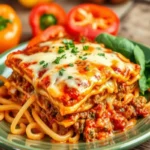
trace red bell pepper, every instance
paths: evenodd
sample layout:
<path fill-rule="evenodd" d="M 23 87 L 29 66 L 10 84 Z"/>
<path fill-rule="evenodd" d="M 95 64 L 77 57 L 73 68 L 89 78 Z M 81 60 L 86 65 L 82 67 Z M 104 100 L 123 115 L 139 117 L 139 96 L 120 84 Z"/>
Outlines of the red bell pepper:
<path fill-rule="evenodd" d="M 48 27 L 52 25 L 64 25 L 66 22 L 66 13 L 63 8 L 59 5 L 55 3 L 41 3 L 37 5 L 31 10 L 31 12 L 29 16 L 29 22 L 32 29 L 32 32 L 33 36 L 37 35 L 47 28 Z"/>
<path fill-rule="evenodd" d="M 66 24 L 68 32 L 73 35 L 76 36 L 84 36 L 92 40 L 98 35 L 101 33 L 106 32 L 115 35 L 117 34 L 119 27 L 119 19 L 115 13 L 110 9 L 104 6 L 102 6 L 94 4 L 82 4 L 80 5 L 79 5 L 70 10 L 67 17 L 67 24 Z"/>
<path fill-rule="evenodd" d="M 53 38 L 58 38 L 67 36 L 67 34 L 64 27 L 59 25 L 55 25 L 51 26 L 44 30 L 43 32 L 36 36 L 32 39 L 30 40 L 27 47 L 30 48 L 39 43 L 42 42 L 46 41 Z"/>

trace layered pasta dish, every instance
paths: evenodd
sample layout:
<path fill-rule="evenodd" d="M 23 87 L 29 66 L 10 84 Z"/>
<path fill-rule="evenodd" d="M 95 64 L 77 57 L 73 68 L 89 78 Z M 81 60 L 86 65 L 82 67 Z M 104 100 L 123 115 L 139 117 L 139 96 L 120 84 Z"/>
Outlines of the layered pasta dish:
<path fill-rule="evenodd" d="M 75 143 L 81 140 L 88 142 L 105 139 L 114 135 L 114 133 L 126 130 L 132 127 L 136 122 L 138 117 L 144 117 L 149 114 L 148 105 L 146 98 L 140 95 L 138 81 L 140 78 L 140 66 L 132 62 L 121 54 L 113 51 L 107 48 L 102 44 L 91 42 L 86 42 L 82 43 L 74 41 L 68 38 L 63 38 L 59 39 L 55 39 L 40 43 L 32 47 L 27 47 L 23 50 L 11 53 L 7 56 L 6 65 L 13 70 L 12 74 L 7 78 L 1 77 L 0 78 L 4 83 L 0 88 L 1 92 L 0 103 L 0 117 L 10 123 L 10 130 L 12 134 L 26 134 L 29 139 L 38 140 L 42 139 L 45 136 L 49 136 L 52 142 L 60 142 Z"/>

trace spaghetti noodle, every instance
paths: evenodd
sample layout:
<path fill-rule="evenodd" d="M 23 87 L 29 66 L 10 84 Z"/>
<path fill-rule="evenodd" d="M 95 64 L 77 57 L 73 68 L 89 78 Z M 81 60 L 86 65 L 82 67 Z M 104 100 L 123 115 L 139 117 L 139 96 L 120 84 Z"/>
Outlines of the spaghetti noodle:
<path fill-rule="evenodd" d="M 26 48 L 22 51 L 14 52 L 8 55 L 6 62 L 6 65 L 14 70 L 7 80 L 5 77 L 0 76 L 0 80 L 4 83 L 0 88 L 0 120 L 4 119 L 11 124 L 10 129 L 11 133 L 16 134 L 26 134 L 29 139 L 35 140 L 39 140 L 43 138 L 47 135 L 53 140 L 51 141 L 77 143 L 82 137 L 87 142 L 104 139 L 113 135 L 114 132 L 126 130 L 135 124 L 138 117 L 144 117 L 149 115 L 149 106 L 150 106 L 145 97 L 139 95 L 139 88 L 138 81 L 140 78 L 140 66 L 131 62 L 122 55 L 118 53 L 106 48 L 102 45 L 95 43 L 88 42 L 84 43 L 75 42 L 69 39 L 59 39 L 40 43 L 30 48 Z"/>

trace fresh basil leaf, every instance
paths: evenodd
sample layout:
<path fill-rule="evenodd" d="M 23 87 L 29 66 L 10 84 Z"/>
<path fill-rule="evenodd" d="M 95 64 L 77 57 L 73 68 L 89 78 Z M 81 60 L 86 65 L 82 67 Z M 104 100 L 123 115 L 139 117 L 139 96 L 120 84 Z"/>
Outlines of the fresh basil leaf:
<path fill-rule="evenodd" d="M 114 51 L 118 52 L 122 54 L 133 62 L 134 62 L 138 63 L 141 67 L 140 74 L 141 77 L 139 81 L 140 92 L 143 94 L 149 87 L 150 89 L 150 80 L 148 83 L 147 79 L 149 74 L 149 78 L 150 76 L 148 70 L 150 66 L 150 49 L 147 48 L 141 45 L 134 42 L 132 42 L 126 39 L 121 37 L 117 37 L 104 33 L 102 34 L 100 34 L 97 38 L 96 36 L 96 41 L 99 43 L 103 43 L 106 47 L 112 49 Z M 137 46 L 138 45 L 140 46 Z M 147 73 L 148 71 L 148 74 Z"/>
<path fill-rule="evenodd" d="M 142 50 L 136 45 L 134 48 L 134 52 L 133 50 L 134 54 L 135 62 L 141 66 L 140 75 L 143 75 L 145 70 L 145 56 Z"/>
<path fill-rule="evenodd" d="M 101 34 L 97 36 L 95 40 L 99 43 L 101 43 L 105 44 L 106 47 L 110 48 L 114 48 L 114 42 L 113 42 L 115 39 L 115 37 L 111 35 L 104 33 L 105 34 Z"/>
<path fill-rule="evenodd" d="M 150 68 L 150 64 L 146 64 L 145 66 L 146 68 Z"/>
<path fill-rule="evenodd" d="M 146 66 L 150 66 L 150 48 L 147 47 L 143 45 L 138 43 L 138 45 L 142 50 L 145 56 L 145 60 Z M 136 46 L 137 44 L 137 43 L 133 41 L 132 41 Z"/>
<path fill-rule="evenodd" d="M 97 36 L 95 40 L 99 43 L 103 43 L 107 48 L 113 49 L 113 50 L 122 54 L 126 57 L 130 59 L 134 58 L 133 57 L 134 44 L 128 40 L 124 38 L 120 37 L 116 37 L 109 34 L 103 33 L 104 34 L 99 34 L 101 35 Z"/>
<path fill-rule="evenodd" d="M 140 73 L 140 77 L 141 75 L 139 82 L 140 90 L 143 95 L 144 93 L 147 89 L 147 83 L 146 78 L 144 73 L 145 69 L 145 56 L 142 50 L 136 45 L 134 48 L 134 52 L 133 50 L 134 54 L 135 62 L 140 65 L 141 68 Z"/>
<path fill-rule="evenodd" d="M 147 82 L 147 80 L 144 74 L 143 74 L 140 79 L 139 81 L 139 85 L 141 94 L 143 94 L 144 95 L 146 90 L 148 89 Z"/>
<path fill-rule="evenodd" d="M 149 89 L 150 87 L 150 78 L 147 79 L 147 85 Z"/>
<path fill-rule="evenodd" d="M 113 44 L 117 45 L 115 47 L 115 51 L 119 52 L 125 56 L 126 57 L 130 59 L 134 58 L 133 57 L 134 44 L 128 40 L 124 38 L 118 37 L 116 37 L 114 42 L 116 42 Z"/>
<path fill-rule="evenodd" d="M 145 71 L 145 76 L 147 80 L 146 82 L 147 86 L 147 90 L 148 89 L 150 88 L 150 77 L 149 68 L 146 68 Z"/>

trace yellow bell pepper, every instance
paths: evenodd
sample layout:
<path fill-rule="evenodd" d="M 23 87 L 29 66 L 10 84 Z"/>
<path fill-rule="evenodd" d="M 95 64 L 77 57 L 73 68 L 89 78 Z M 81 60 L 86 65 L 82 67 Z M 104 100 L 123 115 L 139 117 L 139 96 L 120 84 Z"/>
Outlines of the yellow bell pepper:
<path fill-rule="evenodd" d="M 31 8 L 37 4 L 45 2 L 50 2 L 54 0 L 18 0 L 20 4 L 27 8 Z"/>

